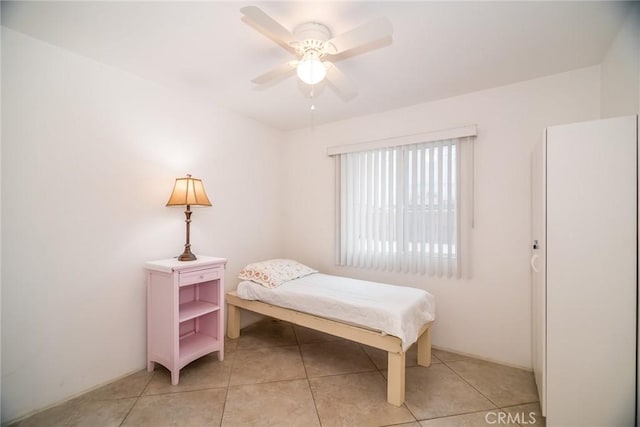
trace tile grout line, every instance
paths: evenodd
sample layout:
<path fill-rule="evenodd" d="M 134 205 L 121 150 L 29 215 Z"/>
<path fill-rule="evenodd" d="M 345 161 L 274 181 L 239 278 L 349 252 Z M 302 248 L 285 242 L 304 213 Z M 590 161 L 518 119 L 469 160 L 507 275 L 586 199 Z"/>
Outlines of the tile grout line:
<path fill-rule="evenodd" d="M 300 346 L 300 341 L 297 333 L 294 326 L 293 328 L 294 332 L 294 336 L 296 337 L 297 346 L 303 368 L 305 373 L 305 377 L 307 382 L 312 399 L 317 419 L 320 426 L 322 426 L 322 422 L 320 416 L 317 406 L 316 400 L 311 385 L 309 376 L 306 367 Z"/>
<path fill-rule="evenodd" d="M 123 426 L 126 420 L 137 404 L 139 400 L 144 394 L 152 379 L 155 375 L 155 366 L 154 364 L 154 369 L 148 380 L 138 396 L 137 396 L 135 401 L 131 406 L 124 417 L 119 425 L 119 427 Z M 145 371 L 147 369 L 146 365 L 145 367 Z"/>
<path fill-rule="evenodd" d="M 181 395 L 179 394 L 198 392 L 213 390 L 219 390 L 226 389 L 228 386 L 213 387 L 209 387 L 203 386 L 203 388 L 197 388 L 175 391 L 168 391 L 160 392 L 152 394 L 142 395 L 139 397 L 151 397 L 162 396 Z M 136 396 L 130 397 L 132 398 Z"/>
<path fill-rule="evenodd" d="M 483 393 L 470 383 L 456 371 L 451 367 L 449 366 L 448 362 L 443 360 L 438 358 L 439 361 L 463 381 L 475 390 L 492 404 L 494 405 L 499 412 L 506 412 Z M 431 418 L 423 420 L 418 420 L 418 424 L 421 421 L 425 421 L 452 417 L 472 414 L 486 412 L 486 410 L 475 411 L 465 412 L 458 414 L 449 415 L 438 417 Z M 462 360 L 450 360 L 449 362 L 456 362 Z M 512 405 L 515 406 L 520 406 L 518 405 Z"/>
<path fill-rule="evenodd" d="M 448 362 L 442 361 L 443 364 L 457 376 L 463 381 L 475 390 L 482 396 L 495 406 L 496 409 L 500 410 L 500 407 L 492 400 L 488 397 L 476 387 L 459 374 L 456 370 L 449 366 Z M 456 362 L 455 360 L 453 361 L 449 361 L 452 362 Z"/>
<path fill-rule="evenodd" d="M 431 356 L 436 358 L 440 361 L 442 365 L 446 366 L 446 367 L 463 381 L 479 393 L 483 397 L 488 400 L 491 404 L 496 407 L 492 409 L 496 409 L 501 412 L 504 412 L 502 408 L 500 407 L 488 397 L 465 379 L 459 373 L 449 366 L 448 362 L 443 360 L 434 355 Z M 448 415 L 420 420 L 414 415 L 419 425 L 421 421 L 427 421 L 431 420 L 447 418 L 451 417 L 471 414 L 484 412 L 487 410 L 481 410 L 479 411 L 475 411 L 465 412 L 457 414 Z M 461 360 L 450 360 L 449 362 L 455 362 Z M 518 404 L 513 406 L 519 406 Z"/>
<path fill-rule="evenodd" d="M 232 357 L 231 365 L 229 373 L 229 377 L 227 381 L 227 385 L 225 388 L 225 395 L 222 410 L 220 421 L 220 427 L 222 426 L 226 409 L 227 400 L 228 398 L 231 378 L 233 373 L 233 369 L 235 365 L 236 361 L 236 357 Z M 239 343 L 238 341 L 235 348 L 234 353 L 237 352 L 237 346 Z M 239 336 L 237 339 L 239 342 Z"/>
<path fill-rule="evenodd" d="M 417 421 L 420 423 L 422 421 L 429 421 L 433 420 L 450 418 L 455 417 L 473 414 L 491 411 L 489 410 L 479 410 L 477 411 L 471 411 L 448 415 L 438 416 Z"/>
<path fill-rule="evenodd" d="M 515 407 L 523 405 L 526 405 L 534 403 L 538 403 L 539 401 L 528 402 L 524 403 L 518 403 L 513 405 L 503 406 L 498 405 L 491 399 L 482 392 L 476 387 L 459 374 L 456 370 L 449 366 L 448 362 L 443 361 L 441 362 L 461 379 L 475 390 L 484 397 L 492 404 L 494 405 L 499 412 L 507 413 L 503 408 Z M 453 363 L 457 362 L 464 361 L 464 358 L 459 360 L 450 360 L 449 362 Z M 482 412 L 481 410 L 477 412 Z"/>

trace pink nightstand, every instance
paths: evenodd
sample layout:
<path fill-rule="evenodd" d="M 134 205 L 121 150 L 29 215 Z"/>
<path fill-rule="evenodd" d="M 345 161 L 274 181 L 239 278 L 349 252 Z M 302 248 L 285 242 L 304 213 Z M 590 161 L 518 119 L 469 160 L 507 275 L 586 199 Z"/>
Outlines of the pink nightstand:
<path fill-rule="evenodd" d="M 176 258 L 146 262 L 144 267 L 147 271 L 147 369 L 152 372 L 157 362 L 171 371 L 171 381 L 173 385 L 178 384 L 180 369 L 196 359 L 212 352 L 218 351 L 218 358 L 221 362 L 224 357 L 224 269 L 227 259 L 201 256 L 195 261 L 178 261 Z"/>

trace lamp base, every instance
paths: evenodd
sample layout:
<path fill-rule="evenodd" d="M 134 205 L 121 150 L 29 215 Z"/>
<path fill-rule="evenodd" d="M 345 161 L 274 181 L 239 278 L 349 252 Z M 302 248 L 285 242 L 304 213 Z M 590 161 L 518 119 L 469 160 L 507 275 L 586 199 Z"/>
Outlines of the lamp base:
<path fill-rule="evenodd" d="M 185 249 L 183 253 L 182 254 L 178 256 L 178 260 L 181 261 L 192 261 L 197 259 L 197 257 L 190 250 L 190 245 L 185 245 Z"/>
<path fill-rule="evenodd" d="M 186 240 L 184 252 L 178 256 L 178 261 L 192 261 L 197 259 L 195 255 L 191 253 L 190 246 L 190 229 L 191 215 L 192 213 L 190 209 L 190 205 L 187 205 L 185 212 L 186 220 L 185 218 L 186 228 Z"/>

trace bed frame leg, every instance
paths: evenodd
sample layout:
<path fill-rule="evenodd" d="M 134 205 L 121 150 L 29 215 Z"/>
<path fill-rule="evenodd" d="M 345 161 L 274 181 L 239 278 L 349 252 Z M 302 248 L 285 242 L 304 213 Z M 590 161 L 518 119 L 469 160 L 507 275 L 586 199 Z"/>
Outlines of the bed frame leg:
<path fill-rule="evenodd" d="M 429 367 L 431 363 L 431 331 L 429 326 L 418 339 L 417 344 L 417 365 L 425 367 Z"/>
<path fill-rule="evenodd" d="M 234 339 L 239 338 L 240 334 L 240 309 L 234 305 L 228 304 L 227 307 L 228 318 L 227 321 L 227 334 L 229 338 Z"/>
<path fill-rule="evenodd" d="M 405 352 L 398 353 L 388 352 L 388 368 L 387 391 L 387 399 L 389 403 L 399 407 L 404 403 L 405 397 Z"/>

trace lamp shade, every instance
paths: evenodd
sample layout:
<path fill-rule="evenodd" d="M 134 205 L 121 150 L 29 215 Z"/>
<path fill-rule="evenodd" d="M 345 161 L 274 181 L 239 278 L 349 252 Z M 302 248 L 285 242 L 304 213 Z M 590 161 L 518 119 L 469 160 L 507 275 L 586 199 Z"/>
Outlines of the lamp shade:
<path fill-rule="evenodd" d="M 198 206 L 212 206 L 207 196 L 201 179 L 192 178 L 190 174 L 185 178 L 177 178 L 170 198 L 166 205 L 167 206 L 181 206 L 185 205 Z"/>

